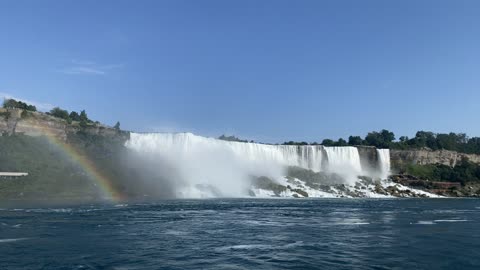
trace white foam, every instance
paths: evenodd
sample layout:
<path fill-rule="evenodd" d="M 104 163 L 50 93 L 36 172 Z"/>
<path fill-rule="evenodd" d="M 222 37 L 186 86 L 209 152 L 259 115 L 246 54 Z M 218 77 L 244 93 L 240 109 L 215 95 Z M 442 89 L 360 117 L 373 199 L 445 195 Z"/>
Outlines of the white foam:
<path fill-rule="evenodd" d="M 343 223 L 334 223 L 337 225 L 368 225 L 371 223 L 365 222 L 347 222 Z"/>
<path fill-rule="evenodd" d="M 257 197 L 261 198 L 265 198 L 276 197 L 275 193 L 271 190 L 259 189 L 255 188 L 251 190 L 255 195 Z"/>
<path fill-rule="evenodd" d="M 433 225 L 435 224 L 434 221 L 419 221 L 415 224 L 424 225 Z"/>
<path fill-rule="evenodd" d="M 435 220 L 433 221 L 438 223 L 439 222 L 466 222 L 469 220 L 461 219 L 441 219 L 439 220 Z"/>
<path fill-rule="evenodd" d="M 13 238 L 11 239 L 0 239 L 0 243 L 7 243 L 21 241 L 27 240 L 30 238 Z"/>
<path fill-rule="evenodd" d="M 292 248 L 303 245 L 303 241 L 298 241 L 296 242 L 283 245 L 275 245 L 255 244 L 248 244 L 238 245 L 228 246 L 217 248 L 216 247 L 216 251 L 240 250 L 252 250 L 250 249 L 268 250 L 287 249 Z"/>

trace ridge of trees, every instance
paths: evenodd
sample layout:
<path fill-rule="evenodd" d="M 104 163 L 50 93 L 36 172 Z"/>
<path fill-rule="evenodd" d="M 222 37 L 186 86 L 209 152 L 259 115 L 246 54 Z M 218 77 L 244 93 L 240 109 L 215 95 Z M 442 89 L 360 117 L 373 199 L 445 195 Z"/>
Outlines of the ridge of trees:
<path fill-rule="evenodd" d="M 75 122 L 79 122 L 79 126 L 84 129 L 85 128 L 89 125 L 98 124 L 100 124 L 100 122 L 89 119 L 87 114 L 85 110 L 80 111 L 80 113 L 79 113 L 75 111 L 71 111 L 70 113 L 66 110 L 56 107 L 54 108 L 45 114 L 47 114 L 54 117 L 60 118 L 65 120 L 70 124 L 75 121 Z M 117 121 L 113 129 L 120 130 L 120 122 Z"/>
<path fill-rule="evenodd" d="M 80 127 L 84 128 L 92 124 L 100 124 L 97 120 L 95 122 L 88 118 L 87 114 L 85 110 L 80 111 L 80 113 L 73 111 L 69 112 L 59 107 L 55 107 L 45 114 L 55 117 L 66 120 L 70 124 L 75 121 L 75 122 L 79 122 Z M 25 111 L 22 113 L 22 117 L 26 111 L 35 112 L 37 111 L 37 108 L 33 105 L 28 104 L 24 102 L 13 99 L 5 99 L 3 103 L 3 108 L 8 109 L 21 109 Z M 117 122 L 114 127 L 115 129 L 120 130 L 120 122 Z"/>
<path fill-rule="evenodd" d="M 349 136 L 347 140 L 340 138 L 338 140 L 324 139 L 320 143 L 316 142 L 309 143 L 304 141 L 299 142 L 293 141 L 284 142 L 282 145 L 298 145 L 296 146 L 309 145 L 338 146 L 370 146 L 380 148 L 397 149 L 404 150 L 428 148 L 432 150 L 448 150 L 471 154 L 480 154 L 480 137 L 469 137 L 464 133 L 436 133 L 428 131 L 418 131 L 413 139 L 406 136 L 401 136 L 397 141 L 394 133 L 388 130 L 384 129 L 383 130 L 370 132 L 363 138 L 360 136 Z M 255 142 L 241 139 L 233 136 L 221 135 L 218 139 L 227 141 L 246 142 Z"/>
<path fill-rule="evenodd" d="M 239 142 L 248 143 L 249 141 L 247 140 L 243 140 L 239 138 L 232 135 L 233 136 L 227 136 L 223 134 L 224 135 L 219 136 L 218 139 L 221 140 L 228 141 Z M 255 141 L 251 140 L 253 141 L 250 141 L 251 142 L 253 143 Z"/>
<path fill-rule="evenodd" d="M 37 111 L 37 110 L 36 106 L 28 104 L 24 102 L 15 100 L 16 99 L 5 99 L 3 103 L 3 108 L 8 109 L 21 109 L 29 111 L 33 111 L 33 112 Z"/>
<path fill-rule="evenodd" d="M 342 138 L 337 140 L 325 139 L 320 143 L 293 142 L 295 141 L 284 142 L 283 145 L 312 145 L 335 146 L 373 146 L 379 148 L 400 149 L 404 150 L 413 149 L 428 148 L 432 150 L 448 150 L 471 154 L 480 154 L 480 137 L 469 137 L 464 133 L 436 133 L 428 131 L 418 131 L 413 139 L 406 136 L 401 136 L 397 141 L 395 138 L 395 134 L 389 130 L 383 129 L 384 130 L 370 132 L 363 138 L 359 136 L 349 136 L 348 141 Z"/>

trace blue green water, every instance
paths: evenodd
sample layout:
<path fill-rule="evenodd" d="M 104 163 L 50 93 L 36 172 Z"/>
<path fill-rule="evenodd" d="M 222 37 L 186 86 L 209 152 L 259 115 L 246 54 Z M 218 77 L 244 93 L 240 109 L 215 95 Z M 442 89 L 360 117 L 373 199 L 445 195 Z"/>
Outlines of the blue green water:
<path fill-rule="evenodd" d="M 480 200 L 468 199 L 315 199 L 303 200 L 272 199 L 268 200 L 252 199 L 215 199 L 211 200 L 175 200 L 143 205 L 89 206 L 49 209 L 0 209 L 0 269 L 480 269 Z"/>

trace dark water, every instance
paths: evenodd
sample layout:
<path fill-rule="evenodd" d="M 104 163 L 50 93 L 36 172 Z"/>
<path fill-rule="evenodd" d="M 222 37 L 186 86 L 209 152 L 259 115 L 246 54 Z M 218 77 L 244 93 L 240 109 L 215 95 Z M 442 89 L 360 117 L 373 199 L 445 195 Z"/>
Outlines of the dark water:
<path fill-rule="evenodd" d="M 63 209 L 0 209 L 0 269 L 353 269 L 480 269 L 480 200 L 466 199 L 406 199 L 384 200 L 369 199 L 263 200 L 189 200 L 167 201 L 155 205 L 91 206 Z"/>

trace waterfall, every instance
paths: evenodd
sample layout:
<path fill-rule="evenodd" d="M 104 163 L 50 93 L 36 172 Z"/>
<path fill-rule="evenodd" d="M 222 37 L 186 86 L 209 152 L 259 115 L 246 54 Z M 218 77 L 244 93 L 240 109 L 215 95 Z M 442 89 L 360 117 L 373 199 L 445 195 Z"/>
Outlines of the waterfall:
<path fill-rule="evenodd" d="M 337 174 L 352 182 L 356 181 L 358 175 L 366 175 L 362 170 L 359 153 L 357 147 L 326 147 L 315 145 L 298 146 L 294 145 L 274 145 L 226 141 L 199 136 L 189 133 L 151 133 L 147 134 L 131 133 L 130 138 L 126 143 L 127 148 L 135 151 L 150 162 L 158 163 L 157 170 L 175 171 L 175 177 L 171 177 L 179 187 L 177 197 L 215 197 L 219 196 L 238 197 L 247 195 L 251 184 L 249 180 L 251 176 L 266 176 L 272 179 L 284 178 L 287 166 L 296 166 L 317 172 L 324 171 Z M 383 151 L 383 158 L 389 159 Z M 381 164 L 386 164 L 387 160 L 383 160 Z"/>
<path fill-rule="evenodd" d="M 380 174 L 381 179 L 387 179 L 390 174 L 390 165 L 391 167 L 390 160 L 390 153 L 389 149 L 377 149 L 378 163 Z"/>
<path fill-rule="evenodd" d="M 356 147 L 347 146 L 345 147 L 325 147 L 326 152 L 328 161 L 328 171 L 333 173 L 337 173 L 346 176 L 350 182 L 356 181 L 356 177 L 362 174 L 362 170 L 359 153 Z"/>

